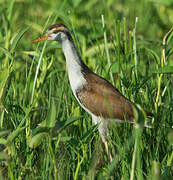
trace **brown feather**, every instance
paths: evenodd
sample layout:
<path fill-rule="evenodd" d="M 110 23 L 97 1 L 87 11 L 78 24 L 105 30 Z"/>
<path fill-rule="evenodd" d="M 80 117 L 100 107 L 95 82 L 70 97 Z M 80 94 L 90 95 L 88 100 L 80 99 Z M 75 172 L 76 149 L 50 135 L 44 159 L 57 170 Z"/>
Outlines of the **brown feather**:
<path fill-rule="evenodd" d="M 94 73 L 88 72 L 85 75 L 88 84 L 80 89 L 78 89 L 76 93 L 79 100 L 84 106 L 86 108 L 90 111 L 97 116 L 99 116 L 110 119 L 115 119 L 124 120 L 124 119 L 128 120 L 133 121 L 134 117 L 133 110 L 133 104 L 126 98 L 111 84 L 106 80 L 105 79 L 100 77 Z"/>

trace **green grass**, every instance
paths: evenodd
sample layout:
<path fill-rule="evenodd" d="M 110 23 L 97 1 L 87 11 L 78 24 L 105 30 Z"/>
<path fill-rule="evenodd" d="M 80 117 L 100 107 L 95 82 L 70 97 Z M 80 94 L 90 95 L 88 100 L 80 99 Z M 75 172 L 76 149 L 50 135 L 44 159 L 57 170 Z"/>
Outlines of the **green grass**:
<path fill-rule="evenodd" d="M 136 179 L 140 180 L 151 179 L 173 179 L 173 173 L 173 84 L 172 75 L 173 71 L 172 38 L 173 33 L 166 34 L 171 28 L 173 24 L 172 15 L 172 1 L 150 1 L 136 0 L 124 1 L 107 1 L 93 0 L 83 1 L 79 0 L 54 2 L 53 0 L 45 1 L 1 0 L 0 5 L 0 27 L 1 31 L 0 36 L 0 179 L 100 179 Z M 152 121 L 152 129 L 139 127 L 135 128 L 132 124 L 111 124 L 110 131 L 109 146 L 114 159 L 110 164 L 97 130 L 97 126 L 93 125 L 90 116 L 80 108 L 72 93 L 68 80 L 65 59 L 58 43 L 54 42 L 41 43 L 36 45 L 30 42 L 44 32 L 49 25 L 60 22 L 65 24 L 72 30 L 75 43 L 85 63 L 95 72 L 111 82 L 128 98 L 154 114 Z M 136 120 L 142 120 L 143 116 L 136 112 Z M 161 44 L 165 36 L 165 46 Z"/>

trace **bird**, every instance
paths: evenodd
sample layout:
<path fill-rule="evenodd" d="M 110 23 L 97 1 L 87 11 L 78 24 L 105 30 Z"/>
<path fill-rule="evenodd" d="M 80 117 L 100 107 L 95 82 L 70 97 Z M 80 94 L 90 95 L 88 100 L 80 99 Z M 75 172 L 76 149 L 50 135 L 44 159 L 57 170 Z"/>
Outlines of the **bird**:
<path fill-rule="evenodd" d="M 36 43 L 47 40 L 50 41 L 56 41 L 60 43 L 65 57 L 70 85 L 73 93 L 80 106 L 88 113 L 92 116 L 92 122 L 96 125 L 98 125 L 98 130 L 105 148 L 107 155 L 111 162 L 113 159 L 108 147 L 108 138 L 109 134 L 108 127 L 110 120 L 117 122 L 126 122 L 128 121 L 134 124 L 135 120 L 134 108 L 136 105 L 128 99 L 116 88 L 107 80 L 93 72 L 83 61 L 79 54 L 72 37 L 71 32 L 64 24 L 54 24 L 49 27 L 44 35 L 32 41 L 32 43 Z M 151 116 L 152 114 L 146 111 L 146 116 Z"/>

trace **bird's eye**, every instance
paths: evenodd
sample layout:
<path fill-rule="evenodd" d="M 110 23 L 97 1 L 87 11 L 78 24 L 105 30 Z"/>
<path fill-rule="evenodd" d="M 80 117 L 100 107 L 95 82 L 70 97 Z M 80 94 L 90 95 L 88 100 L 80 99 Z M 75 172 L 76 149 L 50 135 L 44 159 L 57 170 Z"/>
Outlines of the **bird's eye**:
<path fill-rule="evenodd" d="M 55 34 L 56 34 L 60 31 L 56 30 L 52 32 L 54 33 Z"/>

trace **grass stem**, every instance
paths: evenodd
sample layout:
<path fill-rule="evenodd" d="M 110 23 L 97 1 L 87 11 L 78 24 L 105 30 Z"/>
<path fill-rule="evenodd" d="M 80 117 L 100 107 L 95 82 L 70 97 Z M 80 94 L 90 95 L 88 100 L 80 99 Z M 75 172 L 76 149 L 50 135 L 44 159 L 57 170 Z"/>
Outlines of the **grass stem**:
<path fill-rule="evenodd" d="M 111 62 L 110 58 L 108 45 L 107 38 L 106 29 L 104 21 L 104 15 L 101 15 L 102 25 L 104 33 L 104 38 L 105 48 L 106 54 L 108 65 L 108 70 L 111 66 Z M 114 83 L 113 75 L 111 71 L 109 72 L 110 74 L 111 82 Z"/>

